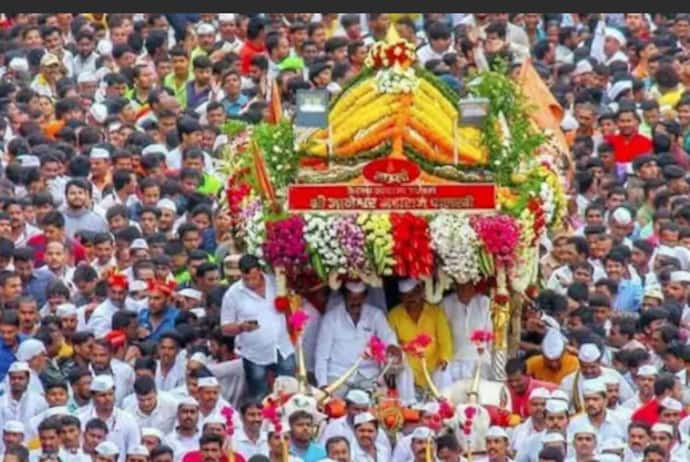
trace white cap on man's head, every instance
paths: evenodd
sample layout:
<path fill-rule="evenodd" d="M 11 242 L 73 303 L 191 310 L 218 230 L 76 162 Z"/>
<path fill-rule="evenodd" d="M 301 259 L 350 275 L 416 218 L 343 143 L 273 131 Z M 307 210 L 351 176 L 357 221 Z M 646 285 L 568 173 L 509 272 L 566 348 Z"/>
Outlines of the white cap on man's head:
<path fill-rule="evenodd" d="M 203 377 L 198 379 L 198 387 L 201 388 L 212 388 L 219 387 L 220 385 L 216 377 L 210 376 L 212 377 Z"/>
<path fill-rule="evenodd" d="M 59 318 L 63 318 L 77 315 L 78 313 L 77 309 L 74 304 L 68 303 L 64 303 L 57 306 L 56 312 Z"/>
<path fill-rule="evenodd" d="M 369 395 L 366 391 L 359 389 L 350 389 L 345 396 L 346 401 L 359 406 L 371 406 L 371 400 Z"/>
<path fill-rule="evenodd" d="M 196 289 L 190 288 L 185 288 L 177 292 L 180 294 L 179 295 L 199 301 L 201 301 L 203 296 L 202 292 Z"/>
<path fill-rule="evenodd" d="M 654 433 L 666 433 L 672 436 L 674 435 L 674 431 L 672 426 L 668 424 L 658 422 L 654 424 L 651 428 L 651 432 Z"/>
<path fill-rule="evenodd" d="M 623 33 L 617 29 L 612 27 L 606 27 L 605 30 L 605 37 L 608 38 L 612 38 L 619 42 L 619 43 L 621 47 L 625 47 L 627 42 L 625 37 Z"/>
<path fill-rule="evenodd" d="M 159 200 L 157 204 L 157 208 L 162 209 L 166 209 L 171 210 L 177 213 L 177 207 L 171 199 L 165 198 Z"/>
<path fill-rule="evenodd" d="M 366 286 L 363 282 L 359 281 L 350 281 L 345 284 L 345 287 L 349 292 L 354 293 L 362 293 L 366 291 Z"/>
<path fill-rule="evenodd" d="M 159 429 L 151 427 L 144 427 L 141 431 L 142 437 L 155 437 L 162 441 L 163 439 L 163 434 Z"/>
<path fill-rule="evenodd" d="M 31 369 L 26 361 L 14 361 L 10 366 L 8 370 L 8 374 L 9 373 L 23 372 L 30 373 Z"/>
<path fill-rule="evenodd" d="M 17 349 L 16 358 L 20 361 L 28 361 L 37 356 L 41 354 L 47 354 L 46 349 L 44 344 L 40 341 L 34 338 L 29 338 L 20 343 Z"/>
<path fill-rule="evenodd" d="M 552 398 L 547 400 L 545 407 L 545 411 L 550 414 L 554 414 L 567 413 L 568 411 L 568 403 L 560 399 L 554 399 Z"/>
<path fill-rule="evenodd" d="M 579 360 L 586 363 L 591 363 L 595 362 L 599 360 L 601 356 L 601 352 L 596 344 L 590 343 L 586 343 L 581 345 L 579 349 L 578 356 Z"/>
<path fill-rule="evenodd" d="M 17 420 L 9 420 L 7 421 L 6 421 L 3 427 L 3 431 L 5 432 L 12 433 L 24 433 L 25 431 L 25 427 L 23 423 Z"/>
<path fill-rule="evenodd" d="M 398 288 L 400 293 L 408 293 L 415 289 L 419 283 L 420 282 L 416 279 L 412 278 L 405 278 L 407 279 L 403 279 L 398 282 Z"/>
<path fill-rule="evenodd" d="M 684 271 L 680 270 L 682 271 L 675 271 L 671 272 L 670 277 L 670 282 L 690 283 L 690 272 L 688 271 Z"/>
<path fill-rule="evenodd" d="M 354 418 L 353 424 L 356 426 L 363 423 L 370 422 L 374 422 L 377 420 L 375 416 L 369 412 L 364 412 L 357 414 Z"/>
<path fill-rule="evenodd" d="M 566 344 L 562 334 L 557 329 L 549 328 L 546 333 L 542 342 L 542 353 L 547 359 L 554 360 L 561 357 L 565 349 Z"/>
<path fill-rule="evenodd" d="M 118 446 L 114 443 L 110 441 L 103 441 L 95 447 L 95 451 L 97 455 L 107 457 L 111 457 L 118 456 L 119 452 Z"/>
<path fill-rule="evenodd" d="M 601 394 L 606 394 L 606 384 L 603 378 L 599 377 L 600 378 L 588 379 L 583 381 L 582 386 L 582 390 L 583 396 Z"/>
<path fill-rule="evenodd" d="M 485 438 L 504 438 L 509 439 L 509 437 L 506 431 L 502 427 L 493 425 L 487 431 L 485 435 Z"/>
<path fill-rule="evenodd" d="M 549 390 L 543 387 L 536 387 L 530 392 L 529 396 L 529 400 L 538 399 L 548 399 L 552 396 Z"/>
<path fill-rule="evenodd" d="M 431 438 L 434 436 L 434 432 L 428 427 L 424 426 L 416 427 L 412 434 L 412 439 L 426 439 Z"/>
<path fill-rule="evenodd" d="M 106 374 L 102 374 L 94 377 L 91 383 L 90 388 L 91 392 L 107 392 L 115 387 L 115 383 L 112 376 Z"/>
<path fill-rule="evenodd" d="M 100 147 L 95 146 L 97 147 L 92 147 L 89 154 L 90 159 L 110 159 L 110 153 L 107 149 Z"/>
<path fill-rule="evenodd" d="M 663 408 L 678 412 L 681 412 L 683 408 L 682 403 L 675 399 L 670 397 L 666 397 L 658 404 Z"/>
<path fill-rule="evenodd" d="M 657 376 L 658 372 L 657 368 L 653 365 L 649 364 L 644 364 L 638 368 L 637 375 L 638 376 L 652 377 Z"/>
<path fill-rule="evenodd" d="M 219 13 L 218 16 L 218 22 L 221 23 L 231 22 L 235 22 L 235 14 L 233 13 Z"/>

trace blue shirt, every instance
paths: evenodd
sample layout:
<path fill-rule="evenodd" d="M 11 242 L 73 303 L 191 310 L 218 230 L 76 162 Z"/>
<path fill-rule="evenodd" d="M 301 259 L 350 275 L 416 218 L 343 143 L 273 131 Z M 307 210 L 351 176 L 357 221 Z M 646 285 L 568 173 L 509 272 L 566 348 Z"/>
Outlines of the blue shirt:
<path fill-rule="evenodd" d="M 175 329 L 175 321 L 179 313 L 178 308 L 167 307 L 164 313 L 162 322 L 154 330 L 150 320 L 150 310 L 147 308 L 140 311 L 138 319 L 140 325 L 149 330 L 150 334 L 146 339 L 156 341 L 160 340 L 160 337 L 164 332 Z"/>
<path fill-rule="evenodd" d="M 47 298 L 46 291 L 47 293 L 47 288 L 55 278 L 50 272 L 37 271 L 33 271 L 28 282 L 23 283 L 23 295 L 30 296 L 36 300 L 39 308 L 46 304 Z"/>
<path fill-rule="evenodd" d="M 230 100 L 230 99 L 226 97 L 221 100 L 221 103 L 225 111 L 228 116 L 238 116 L 242 108 L 246 105 L 248 101 L 248 97 L 244 94 L 240 93 L 238 97 L 234 100 Z"/>
<path fill-rule="evenodd" d="M 294 456 L 301 458 L 305 462 L 317 462 L 327 457 L 326 449 L 322 445 L 312 442 L 311 441 L 305 451 L 303 451 L 294 446 L 294 444 L 290 443 L 289 453 Z"/>
<path fill-rule="evenodd" d="M 638 311 L 643 297 L 643 288 L 638 284 L 628 279 L 624 279 L 619 282 L 618 291 L 614 303 L 614 308 L 623 311 Z"/>
<path fill-rule="evenodd" d="M 7 373 L 11 364 L 17 360 L 15 353 L 12 348 L 8 347 L 4 342 L 4 341 L 0 339 L 0 381 L 4 380 Z M 17 334 L 17 344 L 21 343 L 27 337 L 22 334 Z"/>

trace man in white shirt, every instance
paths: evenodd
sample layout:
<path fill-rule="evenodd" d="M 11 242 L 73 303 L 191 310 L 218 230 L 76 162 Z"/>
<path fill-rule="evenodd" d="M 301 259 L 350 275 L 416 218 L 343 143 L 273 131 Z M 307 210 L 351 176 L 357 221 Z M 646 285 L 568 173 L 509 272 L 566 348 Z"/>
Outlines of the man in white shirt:
<path fill-rule="evenodd" d="M 626 435 L 626 423 L 607 409 L 606 404 L 606 386 L 603 377 L 593 379 L 583 380 L 584 414 L 579 414 L 573 417 L 568 427 L 569 440 L 571 440 L 575 431 L 580 425 L 587 424 L 592 425 L 601 441 L 617 438 L 625 439 Z"/>
<path fill-rule="evenodd" d="M 365 302 L 367 295 L 366 285 L 361 282 L 347 282 L 344 288 L 342 301 L 328 310 L 322 318 L 317 341 L 318 347 L 315 352 L 315 375 L 318 386 L 324 386 L 340 377 L 346 371 L 362 356 L 372 336 L 377 336 L 387 345 L 397 345 L 397 340 L 382 310 Z M 356 375 L 350 378 L 351 383 L 357 378 L 368 381 L 373 379 L 379 374 L 379 369 L 374 361 L 366 360 L 361 363 Z"/>
<path fill-rule="evenodd" d="M 529 418 L 515 428 L 512 433 L 512 447 L 515 452 L 521 452 L 526 442 L 529 437 L 544 430 L 545 426 L 545 409 L 546 401 L 550 398 L 550 393 L 548 389 L 541 387 L 537 387 L 531 391 L 528 400 L 528 404 Z"/>
<path fill-rule="evenodd" d="M 320 438 L 320 442 L 324 444 L 331 438 L 337 436 L 341 436 L 347 439 L 351 447 L 355 444 L 356 440 L 354 428 L 354 422 L 356 417 L 363 413 L 367 413 L 371 407 L 372 403 L 370 397 L 366 391 L 358 389 L 350 389 L 345 397 L 347 415 L 331 420 L 326 426 Z M 383 445 L 388 447 L 389 455 L 391 450 L 391 445 L 386 435 L 379 431 L 376 437 L 376 446 Z"/>
<path fill-rule="evenodd" d="M 453 381 L 473 377 L 475 367 L 481 359 L 478 353 L 476 345 L 470 340 L 470 334 L 475 330 L 493 331 L 490 316 L 490 300 L 485 295 L 478 293 L 472 283 L 457 283 L 455 292 L 443 299 L 442 306 L 450 323 L 451 331 L 454 343 L 453 348 L 455 355 L 449 367 Z M 482 374 L 485 378 L 488 371 L 489 364 L 482 364 Z"/>
<path fill-rule="evenodd" d="M 199 427 L 199 404 L 194 398 L 188 397 L 180 401 L 178 405 L 177 416 L 177 425 L 175 429 L 165 437 L 164 443 L 172 448 L 175 455 L 175 461 L 179 462 L 187 452 L 194 451 L 199 449 L 198 441 L 201 434 Z"/>
<path fill-rule="evenodd" d="M 578 354 L 578 358 L 580 362 L 580 369 L 564 377 L 559 387 L 563 391 L 567 394 L 571 404 L 577 412 L 581 412 L 584 406 L 583 391 L 583 382 L 589 379 L 603 378 L 604 374 L 612 374 L 618 377 L 620 384 L 620 397 L 623 402 L 629 399 L 634 395 L 632 388 L 620 373 L 614 369 L 601 366 L 602 353 L 597 345 L 591 343 L 587 343 L 580 346 Z"/>
<path fill-rule="evenodd" d="M 140 428 L 149 427 L 156 428 L 167 434 L 173 430 L 175 420 L 177 413 L 177 400 L 173 399 L 168 393 L 157 391 L 155 381 L 151 376 L 144 375 L 137 378 L 134 383 L 134 387 L 135 400 L 129 400 L 123 409 L 133 415 L 137 423 Z"/>
<path fill-rule="evenodd" d="M 441 60 L 445 54 L 454 52 L 451 32 L 449 28 L 446 24 L 439 22 L 430 23 L 427 33 L 429 39 L 429 43 L 421 47 L 417 52 L 417 56 L 419 61 L 422 66 L 432 59 Z"/>
<path fill-rule="evenodd" d="M 111 320 L 113 315 L 119 310 L 124 309 L 124 305 L 128 290 L 128 283 L 127 278 L 123 275 L 112 275 L 107 280 L 108 284 L 106 300 L 95 308 L 86 325 L 86 329 L 91 331 L 96 338 L 103 338 L 111 329 Z"/>
<path fill-rule="evenodd" d="M 378 435 L 384 432 L 378 428 L 376 417 L 369 412 L 363 412 L 356 416 L 353 423 L 355 434 L 355 440 L 352 446 L 352 460 L 355 462 L 369 462 L 386 461 L 390 460 L 391 452 L 390 445 L 382 442 Z"/>
<path fill-rule="evenodd" d="M 27 362 L 21 361 L 16 361 L 10 365 L 8 372 L 9 380 L 9 392 L 7 392 L 0 397 L 0 426 L 4 426 L 4 423 L 13 420 L 21 422 L 28 422 L 30 418 L 42 412 L 48 408 L 48 404 L 40 394 L 29 391 L 29 379 L 31 370 Z"/>
<path fill-rule="evenodd" d="M 269 451 L 267 435 L 262 428 L 263 419 L 262 412 L 262 407 L 257 403 L 249 401 L 241 406 L 240 411 L 242 421 L 242 425 L 235 429 L 232 438 L 232 446 L 234 450 L 247 460 L 257 454 L 268 456 Z"/>
<path fill-rule="evenodd" d="M 283 313 L 279 312 L 275 307 L 276 291 L 275 280 L 262 272 L 257 258 L 251 255 L 243 255 L 238 264 L 241 274 L 241 279 L 230 286 L 223 298 L 221 312 L 221 324 L 224 334 L 236 336 L 238 349 L 243 361 L 250 397 L 258 401 L 268 394 L 267 375 L 268 369 L 273 370 L 276 376 L 285 375 L 294 376 L 295 370 L 294 349 L 289 337 L 286 319 Z"/>
<path fill-rule="evenodd" d="M 103 421 L 108 428 L 107 440 L 115 444 L 119 451 L 119 462 L 125 462 L 126 451 L 139 444 L 141 439 L 139 427 L 134 416 L 127 412 L 115 407 L 115 383 L 110 375 L 97 375 L 91 383 L 92 403 L 78 415 L 84 427 L 92 418 L 97 418 Z"/>

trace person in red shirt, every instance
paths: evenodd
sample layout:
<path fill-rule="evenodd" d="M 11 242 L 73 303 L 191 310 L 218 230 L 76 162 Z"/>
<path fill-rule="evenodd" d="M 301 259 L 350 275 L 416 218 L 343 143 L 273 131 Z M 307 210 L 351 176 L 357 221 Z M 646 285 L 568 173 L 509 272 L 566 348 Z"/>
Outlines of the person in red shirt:
<path fill-rule="evenodd" d="M 653 152 L 653 146 L 651 140 L 645 136 L 639 133 L 640 118 L 636 112 L 634 106 L 621 102 L 619 111 L 616 116 L 616 123 L 618 130 L 618 134 L 609 136 L 604 139 L 613 147 L 615 161 L 619 164 L 627 164 L 631 162 L 641 155 Z"/>
<path fill-rule="evenodd" d="M 512 409 L 513 414 L 519 415 L 523 420 L 529 416 L 529 398 L 531 393 L 534 389 L 542 387 L 550 391 L 557 389 L 555 384 L 534 379 L 528 375 L 525 361 L 519 358 L 513 358 L 508 360 L 505 367 L 506 377 L 506 384 L 511 395 Z"/>
<path fill-rule="evenodd" d="M 223 436 L 216 433 L 203 433 L 199 441 L 199 450 L 187 452 L 182 458 L 182 462 L 230 462 L 228 456 L 228 451 L 225 447 Z M 233 451 L 234 462 L 246 462 L 241 454 Z"/>
<path fill-rule="evenodd" d="M 250 66 L 252 58 L 257 54 L 266 53 L 265 40 L 265 24 L 261 18 L 256 17 L 251 19 L 247 27 L 247 38 L 244 44 L 239 51 L 240 63 L 240 72 L 245 76 L 249 74 Z"/>
<path fill-rule="evenodd" d="M 63 214 L 57 211 L 52 211 L 45 214 L 39 224 L 43 232 L 28 239 L 27 246 L 34 250 L 34 259 L 35 267 L 39 267 L 44 265 L 44 258 L 47 242 L 58 241 L 63 242 L 70 255 L 72 260 L 70 264 L 75 265 L 86 259 L 86 250 L 79 242 L 65 235 L 65 219 Z"/>

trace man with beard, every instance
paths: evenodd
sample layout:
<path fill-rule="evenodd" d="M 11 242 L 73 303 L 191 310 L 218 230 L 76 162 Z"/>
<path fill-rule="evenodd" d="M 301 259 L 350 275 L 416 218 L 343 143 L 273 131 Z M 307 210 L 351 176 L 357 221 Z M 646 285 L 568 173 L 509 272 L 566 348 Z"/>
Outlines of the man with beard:
<path fill-rule="evenodd" d="M 84 72 L 95 72 L 97 68 L 96 61 L 98 59 L 98 55 L 95 51 L 95 42 L 93 34 L 88 31 L 81 31 L 75 38 L 77 53 L 72 59 L 71 66 L 71 76 L 77 77 Z"/>
<path fill-rule="evenodd" d="M 86 366 L 76 366 L 69 371 L 68 378 L 72 392 L 67 404 L 68 410 L 72 413 L 79 413 L 85 410 L 90 405 L 92 395 L 91 388 L 91 384 L 93 380 L 90 369 Z"/>
<path fill-rule="evenodd" d="M 174 423 L 177 412 L 177 402 L 168 394 L 163 392 L 159 392 L 156 388 L 155 380 L 150 376 L 142 375 L 136 379 L 133 386 L 135 399 L 126 398 L 123 408 L 128 412 L 134 416 L 140 428 L 150 427 L 159 429 L 165 433 L 170 433 L 173 429 Z"/>
<path fill-rule="evenodd" d="M 199 404 L 193 397 L 188 397 L 179 401 L 177 409 L 177 425 L 175 429 L 165 437 L 164 443 L 173 449 L 175 456 L 175 461 L 179 462 L 187 452 L 198 450 L 200 433 L 198 425 L 199 417 Z"/>
<path fill-rule="evenodd" d="M 368 412 L 372 404 L 369 394 L 365 391 L 360 389 L 351 388 L 345 396 L 346 409 L 347 415 L 335 419 L 331 419 L 321 435 L 320 440 L 323 444 L 331 438 L 337 436 L 345 437 L 352 448 L 355 444 L 355 440 L 354 421 L 359 414 Z M 390 451 L 391 447 L 389 440 L 382 432 L 377 432 L 376 437 L 376 446 L 383 445 Z"/>
<path fill-rule="evenodd" d="M 546 402 L 550 397 L 550 393 L 548 389 L 539 386 L 531 391 L 528 399 L 527 408 L 529 415 L 527 419 L 513 430 L 512 443 L 513 441 L 512 449 L 516 452 L 520 452 L 529 437 L 544 430 L 545 426 L 545 408 Z"/>
<path fill-rule="evenodd" d="M 172 293 L 172 287 L 166 282 L 155 280 L 148 281 L 148 300 L 147 307 L 140 311 L 138 320 L 140 327 L 147 335 L 142 336 L 140 332 L 140 338 L 147 340 L 158 341 L 162 339 L 162 334 L 167 331 L 174 329 L 179 310 L 170 304 L 170 297 Z"/>
<path fill-rule="evenodd" d="M 67 208 L 63 211 L 65 219 L 65 232 L 68 237 L 72 238 L 77 231 L 84 230 L 95 232 L 106 232 L 108 228 L 107 224 L 103 218 L 95 212 L 89 208 L 90 202 L 92 197 L 91 192 L 91 185 L 85 180 L 81 178 L 74 178 L 67 182 L 65 189 Z"/>
<path fill-rule="evenodd" d="M 606 386 L 602 377 L 601 378 L 583 380 L 584 414 L 575 415 L 568 426 L 568 434 L 570 435 L 584 423 L 591 425 L 595 430 L 599 440 L 603 441 L 616 438 L 625 439 L 625 423 L 612 413 L 606 407 Z"/>
<path fill-rule="evenodd" d="M 530 436 L 517 454 L 516 462 L 537 462 L 539 453 L 546 444 L 544 440 L 546 435 L 557 434 L 564 438 L 569 421 L 568 405 L 565 401 L 560 399 L 551 398 L 546 401 L 545 410 L 545 430 Z"/>
<path fill-rule="evenodd" d="M 578 358 L 580 362 L 580 369 L 566 376 L 561 382 L 559 388 L 567 394 L 574 409 L 578 412 L 582 411 L 583 403 L 583 383 L 590 379 L 603 378 L 604 374 L 611 374 L 617 377 L 620 384 L 620 398 L 623 402 L 629 399 L 633 396 L 632 388 L 619 372 L 614 369 L 608 368 L 601 365 L 602 355 L 601 351 L 597 345 L 592 343 L 586 343 L 581 345 L 578 354 Z"/>
<path fill-rule="evenodd" d="M 208 419 L 221 414 L 224 408 L 232 408 L 228 402 L 220 395 L 220 384 L 215 376 L 199 377 L 197 396 L 199 404 L 200 418 L 203 424 Z M 234 419 L 239 427 L 240 421 L 238 416 L 234 413 Z"/>
<path fill-rule="evenodd" d="M 4 422 L 15 420 L 22 422 L 28 422 L 30 418 L 42 412 L 48 408 L 48 404 L 40 394 L 34 393 L 28 390 L 30 374 L 31 370 L 28 363 L 21 361 L 17 361 L 11 365 L 8 372 L 9 386 L 9 394 L 7 392 L 0 397 L 0 428 L 4 426 Z"/>
<path fill-rule="evenodd" d="M 95 341 L 93 346 L 91 367 L 95 375 L 103 374 L 111 376 L 116 383 L 115 398 L 116 402 L 119 406 L 132 388 L 135 379 L 133 368 L 127 363 L 113 356 L 113 344 L 116 340 L 106 339 L 99 339 Z"/>
<path fill-rule="evenodd" d="M 635 382 L 637 386 L 637 391 L 636 395 L 623 403 L 623 406 L 628 408 L 634 411 L 654 398 L 654 384 L 658 371 L 653 365 L 646 364 L 639 367 L 635 378 Z"/>
<path fill-rule="evenodd" d="M 390 459 L 391 451 L 387 444 L 377 444 L 379 431 L 377 418 L 369 412 L 364 412 L 357 415 L 354 419 L 355 442 L 352 446 L 353 459 L 358 460 L 388 461 Z"/>
<path fill-rule="evenodd" d="M 108 283 L 107 296 L 106 300 L 96 307 L 86 323 L 86 328 L 95 334 L 95 338 L 103 338 L 107 332 L 111 330 L 111 320 L 114 313 L 124 308 L 125 300 L 128 292 L 129 284 L 126 276 L 113 273 L 106 279 Z"/>
<path fill-rule="evenodd" d="M 90 388 L 93 394 L 92 405 L 77 415 L 84 426 L 92 419 L 97 418 L 105 422 L 108 428 L 108 440 L 116 445 L 120 450 L 119 462 L 124 462 L 126 451 L 140 443 L 140 431 L 134 416 L 120 409 L 115 406 L 115 383 L 110 375 L 95 375 Z"/>
<path fill-rule="evenodd" d="M 156 367 L 155 378 L 157 388 L 162 391 L 169 391 L 184 384 L 184 363 L 177 360 L 177 357 L 180 350 L 180 339 L 176 332 L 172 331 L 168 331 L 161 335 L 158 345 L 158 359 Z"/>

